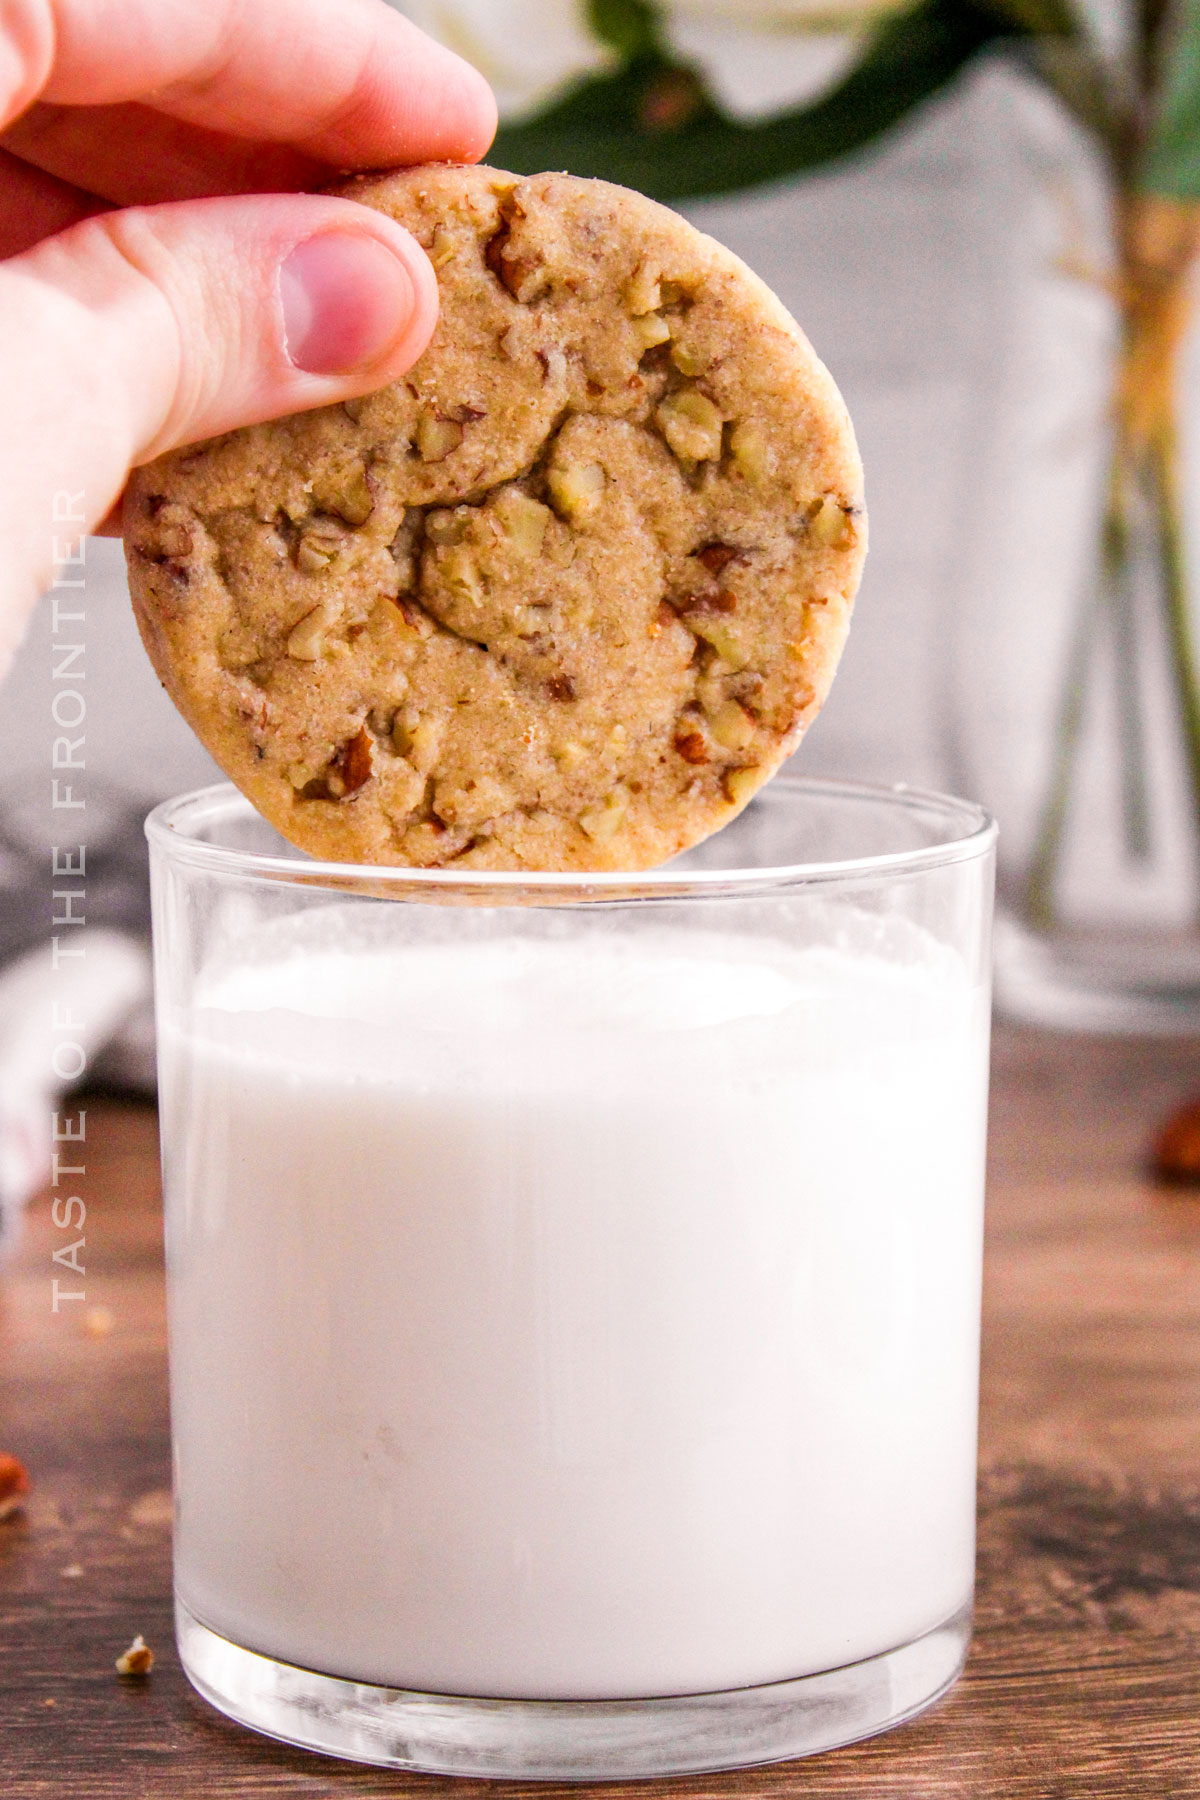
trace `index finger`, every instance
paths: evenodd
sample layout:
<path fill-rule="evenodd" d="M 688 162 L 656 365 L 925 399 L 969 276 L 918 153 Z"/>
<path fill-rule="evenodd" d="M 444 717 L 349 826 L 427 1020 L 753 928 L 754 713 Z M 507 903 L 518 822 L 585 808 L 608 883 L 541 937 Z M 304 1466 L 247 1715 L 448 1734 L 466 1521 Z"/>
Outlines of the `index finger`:
<path fill-rule="evenodd" d="M 12 0 L 0 10 L 0 126 L 40 98 L 66 105 L 112 104 L 140 99 L 179 119 L 246 137 L 286 143 L 335 168 L 367 168 L 434 160 L 474 161 L 483 154 L 495 130 L 495 104 L 485 81 L 471 66 L 427 37 L 380 0 L 203 0 Z"/>

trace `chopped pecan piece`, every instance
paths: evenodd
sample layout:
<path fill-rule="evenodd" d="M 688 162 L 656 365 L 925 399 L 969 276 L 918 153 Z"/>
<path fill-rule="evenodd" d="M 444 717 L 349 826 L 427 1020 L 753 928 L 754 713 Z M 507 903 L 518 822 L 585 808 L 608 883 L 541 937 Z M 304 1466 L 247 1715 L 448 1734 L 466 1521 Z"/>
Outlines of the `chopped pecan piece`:
<path fill-rule="evenodd" d="M 364 725 L 355 736 L 345 742 L 321 775 L 304 782 L 302 769 L 289 770 L 289 778 L 297 790 L 299 799 L 307 800 L 339 801 L 350 796 L 365 784 L 373 772 L 371 735 Z"/>
<path fill-rule="evenodd" d="M 429 252 L 430 260 L 435 270 L 444 266 L 453 258 L 455 251 L 454 238 L 440 225 L 435 230 Z"/>
<path fill-rule="evenodd" d="M 735 672 L 746 666 L 747 658 L 739 639 L 732 629 L 720 619 L 703 615 L 693 609 L 686 615 L 685 622 L 698 638 L 711 647 L 728 667 Z"/>
<path fill-rule="evenodd" d="M 497 498 L 495 510 L 505 536 L 519 555 L 533 560 L 541 554 L 545 533 L 551 518 L 550 509 L 515 488 L 507 488 Z"/>
<path fill-rule="evenodd" d="M 512 297 L 519 302 L 526 302 L 532 298 L 541 266 L 531 260 L 518 257 L 510 253 L 510 242 L 513 219 L 524 217 L 523 209 L 510 195 L 501 205 L 502 224 L 484 246 L 484 260 L 488 269 Z"/>
<path fill-rule="evenodd" d="M 551 502 L 556 512 L 569 523 L 575 523 L 593 513 L 599 503 L 605 487 L 605 475 L 600 465 L 592 463 L 550 469 L 547 476 L 547 486 Z"/>
<path fill-rule="evenodd" d="M 691 463 L 718 459 L 721 453 L 723 424 L 722 415 L 712 400 L 695 388 L 688 388 L 669 395 L 656 409 L 655 418 L 670 449 L 682 462 Z"/>
<path fill-rule="evenodd" d="M 370 732 L 363 726 L 343 747 L 339 760 L 344 794 L 349 796 L 363 786 L 372 774 L 372 743 Z"/>
<path fill-rule="evenodd" d="M 1152 1171 L 1160 1182 L 1180 1186 L 1200 1186 L 1200 1102 L 1193 1101 L 1174 1110 L 1160 1128 L 1151 1153 Z"/>
<path fill-rule="evenodd" d="M 392 727 L 391 740 L 396 753 L 408 759 L 420 774 L 427 774 L 436 760 L 441 734 L 435 721 L 429 717 L 423 718 L 410 710 L 404 713 L 397 713 Z"/>
<path fill-rule="evenodd" d="M 156 527 L 141 553 L 148 561 L 164 568 L 175 579 L 187 583 L 190 572 L 186 564 L 195 547 L 192 516 L 186 507 L 177 503 L 169 503 L 155 495 L 158 504 L 147 507 Z"/>
<path fill-rule="evenodd" d="M 655 271 L 643 263 L 639 263 L 638 267 L 626 283 L 623 292 L 623 297 L 631 315 L 636 318 L 653 314 L 663 302 L 659 276 Z"/>
<path fill-rule="evenodd" d="M 374 499 L 364 463 L 358 458 L 348 465 L 326 473 L 313 483 L 313 499 L 320 509 L 339 517 L 352 528 L 364 524 L 374 509 Z"/>
<path fill-rule="evenodd" d="M 649 635 L 653 640 L 661 636 L 662 632 L 670 626 L 680 622 L 677 613 L 667 600 L 663 599 L 659 603 L 649 629 Z"/>
<path fill-rule="evenodd" d="M 692 347 L 682 343 L 674 342 L 670 354 L 672 363 L 685 377 L 694 378 L 703 374 L 708 365 L 704 358 Z"/>
<path fill-rule="evenodd" d="M 745 766 L 727 769 L 722 779 L 723 792 L 730 803 L 739 806 L 744 805 L 750 798 L 760 783 L 760 771 L 754 767 Z"/>
<path fill-rule="evenodd" d="M 736 596 L 727 589 L 718 589 L 714 588 L 689 597 L 686 609 L 689 615 L 710 616 L 717 614 L 727 615 L 736 611 L 737 603 Z"/>
<path fill-rule="evenodd" d="M 732 561 L 744 559 L 745 553 L 733 546 L 715 539 L 694 552 L 695 557 L 710 574 L 719 575 Z"/>
<path fill-rule="evenodd" d="M 561 384 L 566 380 L 567 364 L 565 353 L 561 349 L 552 348 L 548 350 L 539 350 L 535 352 L 538 361 L 542 368 L 544 381 Z"/>
<path fill-rule="evenodd" d="M 0 1519 L 6 1518 L 22 1506 L 24 1497 L 30 1491 L 31 1483 L 24 1465 L 12 1454 L 0 1452 Z"/>
<path fill-rule="evenodd" d="M 730 451 L 735 467 L 754 485 L 760 484 L 772 473 L 775 462 L 774 454 L 763 435 L 755 426 L 740 421 L 732 429 L 730 435 Z"/>
<path fill-rule="evenodd" d="M 340 525 L 331 518 L 316 515 L 296 541 L 295 565 L 302 572 L 311 574 L 323 571 L 337 558 L 345 542 L 345 534 Z"/>
<path fill-rule="evenodd" d="M 671 340 L 671 330 L 669 322 L 660 314 L 651 312 L 634 319 L 635 336 L 643 352 Z"/>
<path fill-rule="evenodd" d="M 463 443 L 464 427 L 459 420 L 446 417 L 429 408 L 424 408 L 418 416 L 415 435 L 416 447 L 421 460 L 427 463 L 440 463 Z"/>
<path fill-rule="evenodd" d="M 833 548 L 842 548 L 851 541 L 852 531 L 850 520 L 852 509 L 842 504 L 833 495 L 824 495 L 810 503 L 803 514 L 803 523 L 809 535 L 823 545 Z"/>
<path fill-rule="evenodd" d="M 133 1640 L 129 1647 L 115 1662 L 115 1668 L 121 1677 L 132 1677 L 141 1678 L 150 1674 L 154 1664 L 154 1654 L 139 1633 Z"/>
<path fill-rule="evenodd" d="M 707 763 L 709 759 L 708 747 L 703 733 L 691 726 L 686 726 L 674 737 L 674 749 L 687 763 L 698 766 Z"/>
<path fill-rule="evenodd" d="M 192 534 L 189 525 L 181 520 L 162 524 L 159 532 L 158 551 L 160 559 L 165 562 L 182 560 L 191 554 L 193 546 Z"/>
<path fill-rule="evenodd" d="M 461 543 L 466 536 L 472 516 L 471 509 L 465 505 L 454 509 L 432 510 L 425 515 L 424 534 L 429 542 L 439 546 L 451 545 Z"/>
<path fill-rule="evenodd" d="M 322 601 L 295 624 L 289 633 L 286 645 L 288 655 L 295 660 L 313 662 L 319 660 L 325 648 L 328 634 L 340 615 L 340 609 L 336 601 L 327 599 Z"/>
<path fill-rule="evenodd" d="M 710 716 L 710 725 L 714 738 L 722 747 L 736 752 L 746 749 L 753 739 L 757 722 L 736 700 L 729 700 L 718 707 Z"/>
<path fill-rule="evenodd" d="M 579 816 L 580 827 L 592 841 L 601 844 L 608 842 L 620 828 L 628 808 L 628 795 L 619 787 L 608 794 L 600 805 L 587 810 Z"/>
<path fill-rule="evenodd" d="M 395 597 L 394 603 L 405 623 L 410 629 L 419 633 L 423 617 L 422 613 L 408 596 L 401 594 Z"/>

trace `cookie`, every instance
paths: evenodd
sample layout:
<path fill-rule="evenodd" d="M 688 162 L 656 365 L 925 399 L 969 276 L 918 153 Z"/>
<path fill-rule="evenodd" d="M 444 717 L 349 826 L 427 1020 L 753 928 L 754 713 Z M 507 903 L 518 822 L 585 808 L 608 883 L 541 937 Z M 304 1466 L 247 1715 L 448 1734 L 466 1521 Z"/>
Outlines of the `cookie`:
<path fill-rule="evenodd" d="M 526 179 L 488 169 L 438 166 L 357 179 L 339 190 L 396 218 L 426 246 L 439 276 L 442 312 L 432 343 L 406 378 L 365 398 L 244 430 L 169 454 L 134 474 L 124 517 L 131 592 L 144 642 L 171 697 L 227 774 L 288 840 L 323 859 L 458 868 L 592 870 L 653 867 L 728 822 L 795 746 L 825 699 L 845 637 L 866 544 L 860 466 L 849 419 L 831 379 L 780 302 L 734 255 L 655 202 L 606 183 L 550 173 Z"/>

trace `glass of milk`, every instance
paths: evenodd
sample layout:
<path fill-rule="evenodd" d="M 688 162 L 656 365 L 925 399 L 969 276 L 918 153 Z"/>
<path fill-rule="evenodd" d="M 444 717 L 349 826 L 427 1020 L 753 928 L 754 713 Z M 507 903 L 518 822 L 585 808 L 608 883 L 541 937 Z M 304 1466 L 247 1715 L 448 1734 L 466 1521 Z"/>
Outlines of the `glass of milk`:
<path fill-rule="evenodd" d="M 783 775 L 728 830 L 663 869 L 637 875 L 502 874 L 321 865 L 286 846 L 232 789 L 220 786 L 166 804 L 151 815 L 175 1464 L 177 1636 L 189 1679 L 223 1713 L 278 1738 L 363 1762 L 484 1777 L 616 1779 L 738 1766 L 821 1751 L 905 1720 L 950 1686 L 967 1651 L 972 1593 L 979 1305 L 994 828 L 980 810 L 953 799 Z"/>

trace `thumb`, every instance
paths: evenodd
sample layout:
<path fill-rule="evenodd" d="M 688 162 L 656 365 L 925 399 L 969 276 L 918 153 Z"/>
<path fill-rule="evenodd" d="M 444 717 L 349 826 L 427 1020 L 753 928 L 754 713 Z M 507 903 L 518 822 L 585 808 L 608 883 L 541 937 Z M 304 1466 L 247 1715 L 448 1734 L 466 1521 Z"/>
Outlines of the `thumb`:
<path fill-rule="evenodd" d="M 112 507 L 132 466 L 180 443 L 369 391 L 402 374 L 422 352 L 437 318 L 437 289 L 431 265 L 413 238 L 383 214 L 345 199 L 291 195 L 211 199 L 98 214 L 0 265 L 0 389 L 5 395 L 3 440 L 0 445 L 0 675 L 8 662 L 36 597 L 49 583 L 56 561 L 69 555 L 68 535 L 92 528 Z"/>

